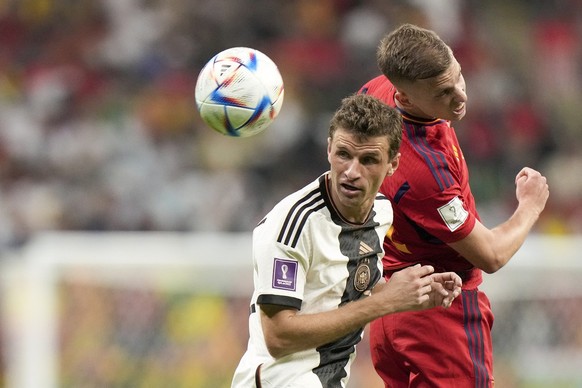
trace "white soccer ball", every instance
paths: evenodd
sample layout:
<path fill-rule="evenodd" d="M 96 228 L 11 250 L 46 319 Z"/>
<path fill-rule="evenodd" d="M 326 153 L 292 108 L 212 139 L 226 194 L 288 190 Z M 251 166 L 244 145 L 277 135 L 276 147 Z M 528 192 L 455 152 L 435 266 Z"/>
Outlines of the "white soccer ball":
<path fill-rule="evenodd" d="M 221 134 L 236 137 L 247 137 L 255 135 L 266 129 L 278 115 L 284 99 L 284 87 L 281 75 L 275 63 L 266 55 L 256 49 L 244 47 L 235 47 L 223 51 L 214 56 L 203 68 L 198 77 L 195 90 L 195 98 L 197 107 L 204 122 Z"/>

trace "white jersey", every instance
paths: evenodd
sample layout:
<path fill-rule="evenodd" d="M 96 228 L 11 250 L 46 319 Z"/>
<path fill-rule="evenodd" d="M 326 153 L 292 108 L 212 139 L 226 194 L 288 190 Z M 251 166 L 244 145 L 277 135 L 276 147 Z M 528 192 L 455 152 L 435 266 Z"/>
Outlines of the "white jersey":
<path fill-rule="evenodd" d="M 391 203 L 382 194 L 378 194 L 368 220 L 362 224 L 354 224 L 345 220 L 335 208 L 331 200 L 327 184 L 328 177 L 326 173 L 315 181 L 284 199 L 258 224 L 253 233 L 254 292 L 251 301 L 251 313 L 249 319 L 250 337 L 247 350 L 236 369 L 232 384 L 234 388 L 346 387 L 350 366 L 355 356 L 355 345 L 362 340 L 363 332 L 362 328 L 331 343 L 276 359 L 269 354 L 264 339 L 258 309 L 260 304 L 272 304 L 298 309 L 300 314 L 311 314 L 332 310 L 367 295 L 381 277 L 383 251 L 382 242 L 393 219 Z"/>

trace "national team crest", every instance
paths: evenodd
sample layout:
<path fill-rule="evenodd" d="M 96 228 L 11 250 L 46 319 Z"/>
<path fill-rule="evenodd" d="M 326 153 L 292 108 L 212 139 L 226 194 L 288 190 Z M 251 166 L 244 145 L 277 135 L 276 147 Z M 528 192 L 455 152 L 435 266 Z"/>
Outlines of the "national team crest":
<path fill-rule="evenodd" d="M 370 283 L 371 277 L 371 271 L 369 266 L 367 260 L 360 262 L 357 268 L 354 279 L 354 287 L 357 291 L 361 292 L 365 291 L 368 287 Z"/>

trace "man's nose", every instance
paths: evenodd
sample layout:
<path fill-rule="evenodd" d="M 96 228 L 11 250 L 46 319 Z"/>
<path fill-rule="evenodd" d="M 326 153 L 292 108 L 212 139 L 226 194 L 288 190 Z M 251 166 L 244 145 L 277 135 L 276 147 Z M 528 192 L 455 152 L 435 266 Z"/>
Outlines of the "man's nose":
<path fill-rule="evenodd" d="M 348 167 L 345 172 L 346 176 L 350 179 L 354 179 L 358 177 L 359 175 L 360 165 L 357 159 L 352 159 L 350 162 Z"/>

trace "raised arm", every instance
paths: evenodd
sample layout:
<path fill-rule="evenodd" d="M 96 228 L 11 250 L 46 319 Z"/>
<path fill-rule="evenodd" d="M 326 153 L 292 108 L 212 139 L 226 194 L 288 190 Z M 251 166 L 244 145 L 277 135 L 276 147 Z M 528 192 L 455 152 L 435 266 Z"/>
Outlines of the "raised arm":
<path fill-rule="evenodd" d="M 549 190 L 546 178 L 537 171 L 526 167 L 518 173 L 515 180 L 518 205 L 515 211 L 508 220 L 493 229 L 489 229 L 477 221 L 471 233 L 465 238 L 449 245 L 474 265 L 488 273 L 494 273 L 505 265 L 523 244 L 527 236 L 544 208 L 549 195 Z"/>

